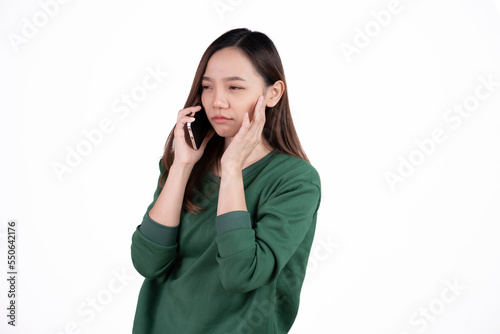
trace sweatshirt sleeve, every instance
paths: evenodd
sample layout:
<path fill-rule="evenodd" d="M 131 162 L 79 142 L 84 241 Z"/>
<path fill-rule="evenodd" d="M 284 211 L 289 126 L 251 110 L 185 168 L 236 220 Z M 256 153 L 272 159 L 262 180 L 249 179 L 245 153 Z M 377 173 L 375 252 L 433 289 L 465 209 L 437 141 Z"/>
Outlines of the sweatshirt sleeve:
<path fill-rule="evenodd" d="M 301 170 L 292 172 L 293 176 L 287 175 L 286 180 L 280 180 L 280 184 L 271 196 L 262 204 L 258 208 L 254 216 L 255 224 L 252 224 L 252 218 L 250 213 L 245 211 L 234 211 L 223 214 L 216 217 L 217 234 L 216 241 L 218 248 L 217 260 L 222 283 L 226 290 L 235 293 L 244 293 L 268 284 L 277 278 L 281 271 L 299 247 L 308 233 L 315 223 L 321 195 L 319 176 L 314 168 L 310 167 L 307 171 Z"/>
<path fill-rule="evenodd" d="M 167 274 L 172 266 L 177 255 L 177 233 L 178 227 L 170 227 L 162 225 L 150 218 L 149 212 L 156 202 L 162 189 L 159 184 L 162 172 L 164 171 L 160 160 L 159 164 L 160 174 L 152 202 L 148 207 L 143 217 L 142 223 L 138 226 L 132 236 L 131 255 L 133 264 L 137 271 L 144 277 L 150 279 L 155 279 Z"/>

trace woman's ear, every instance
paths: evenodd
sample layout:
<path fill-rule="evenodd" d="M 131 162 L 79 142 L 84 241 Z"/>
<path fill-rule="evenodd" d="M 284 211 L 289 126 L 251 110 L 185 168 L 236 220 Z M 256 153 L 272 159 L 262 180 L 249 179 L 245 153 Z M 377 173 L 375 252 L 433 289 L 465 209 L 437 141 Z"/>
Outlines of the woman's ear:
<path fill-rule="evenodd" d="M 266 106 L 269 107 L 273 107 L 278 103 L 282 96 L 286 88 L 284 82 L 280 80 L 277 80 L 273 85 L 268 87 L 266 90 Z"/>

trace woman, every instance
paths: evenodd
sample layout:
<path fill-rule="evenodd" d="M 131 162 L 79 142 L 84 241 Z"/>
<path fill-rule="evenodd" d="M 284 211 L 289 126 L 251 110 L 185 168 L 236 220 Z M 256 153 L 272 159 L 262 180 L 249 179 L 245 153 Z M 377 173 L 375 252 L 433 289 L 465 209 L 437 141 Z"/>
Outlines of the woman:
<path fill-rule="evenodd" d="M 272 41 L 264 34 L 243 29 L 236 29 L 223 34 L 208 47 L 201 59 L 184 109 L 179 111 L 176 124 L 168 138 L 163 156 L 159 163 L 160 175 L 153 201 L 147 209 L 142 222 L 133 234 L 131 250 L 134 267 L 145 279 L 139 295 L 134 323 L 133 334 L 169 333 L 182 334 L 288 333 L 298 312 L 300 293 L 315 229 L 317 212 L 320 201 L 320 179 L 302 149 L 291 118 L 284 73 L 279 55 Z M 201 109 L 200 102 L 212 126 L 198 150 L 192 149 L 185 137 L 185 124 L 196 121 L 196 115 Z"/>

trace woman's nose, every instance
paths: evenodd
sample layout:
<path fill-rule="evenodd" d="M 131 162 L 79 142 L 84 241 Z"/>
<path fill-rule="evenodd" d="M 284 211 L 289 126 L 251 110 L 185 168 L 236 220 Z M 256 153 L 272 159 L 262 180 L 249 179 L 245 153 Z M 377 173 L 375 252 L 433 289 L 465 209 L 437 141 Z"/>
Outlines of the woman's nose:
<path fill-rule="evenodd" d="M 227 101 L 222 91 L 216 89 L 214 92 L 214 96 L 212 105 L 213 105 L 214 108 L 223 108 L 227 107 Z"/>

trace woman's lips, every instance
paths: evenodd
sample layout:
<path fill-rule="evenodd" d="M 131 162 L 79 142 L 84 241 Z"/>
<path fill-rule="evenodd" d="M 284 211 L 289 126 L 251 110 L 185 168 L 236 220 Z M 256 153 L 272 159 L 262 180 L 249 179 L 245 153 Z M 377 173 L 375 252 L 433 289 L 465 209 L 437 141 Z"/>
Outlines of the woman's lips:
<path fill-rule="evenodd" d="M 211 119 L 216 123 L 224 123 L 231 120 L 232 119 L 222 116 L 215 116 Z"/>

